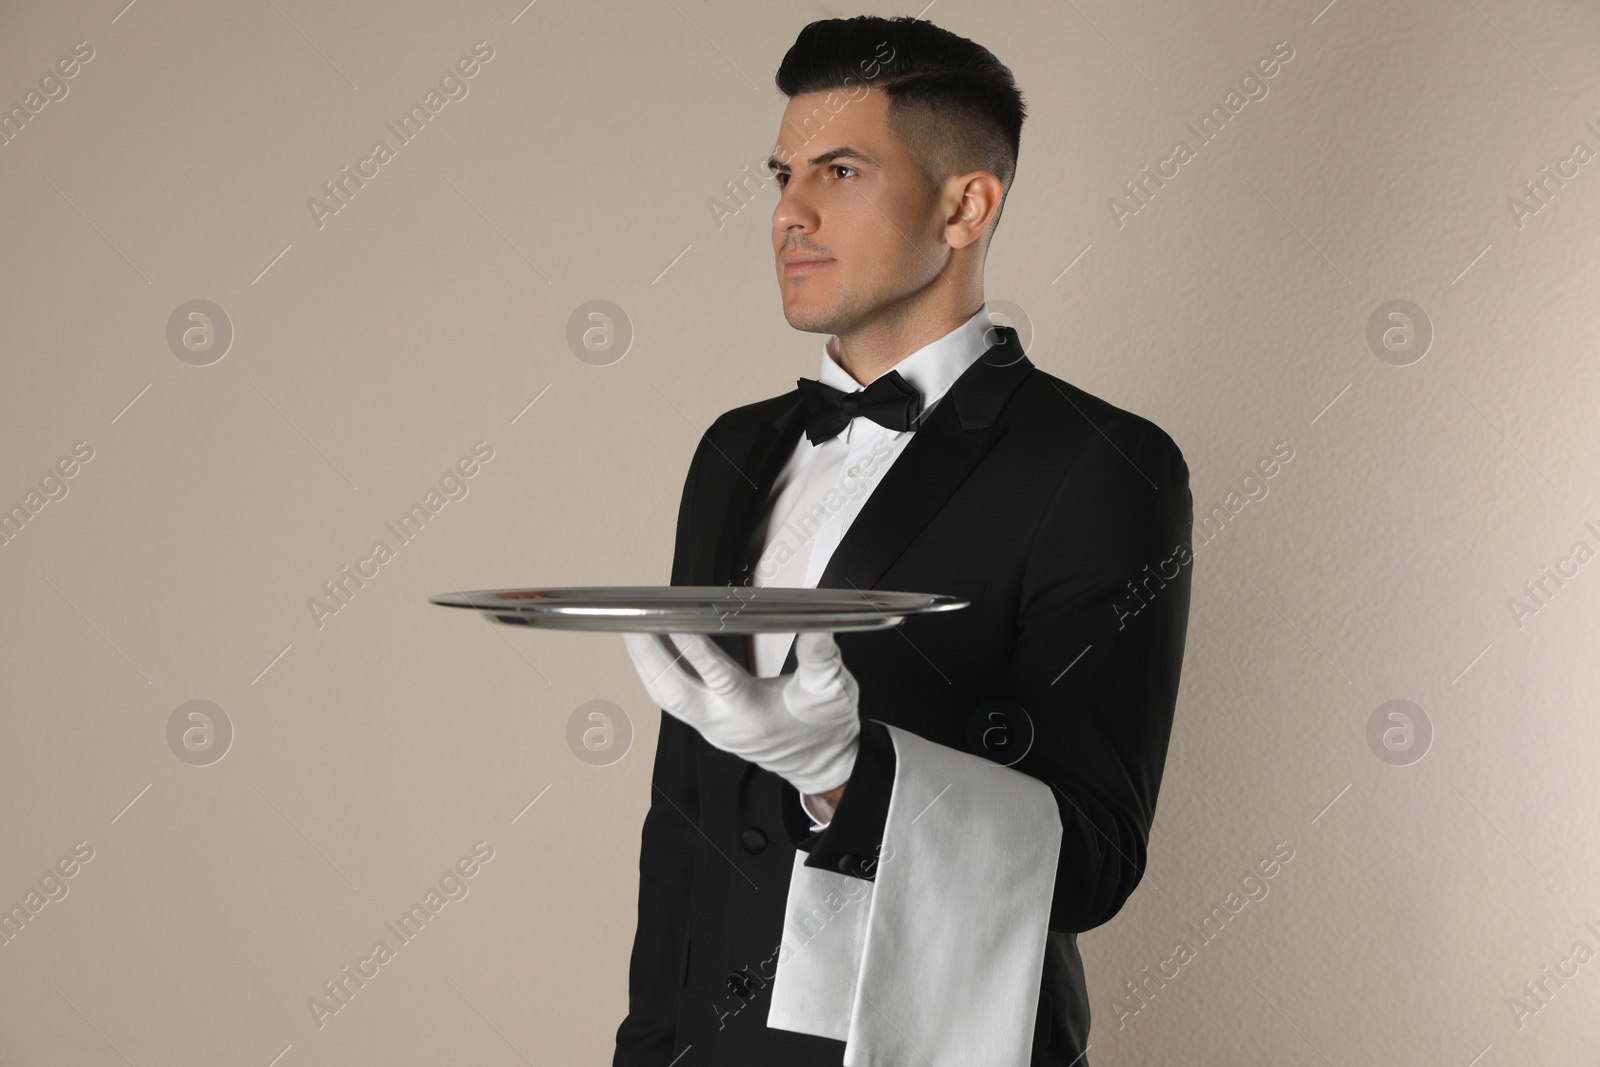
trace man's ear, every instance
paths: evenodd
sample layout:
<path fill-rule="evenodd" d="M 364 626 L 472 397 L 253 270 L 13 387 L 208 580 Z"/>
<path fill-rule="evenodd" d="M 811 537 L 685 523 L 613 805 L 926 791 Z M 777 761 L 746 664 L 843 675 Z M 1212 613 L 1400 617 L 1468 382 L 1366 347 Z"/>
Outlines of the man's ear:
<path fill-rule="evenodd" d="M 982 170 L 951 177 L 946 184 L 950 201 L 950 208 L 945 226 L 945 241 L 953 248 L 962 248 L 981 238 L 989 229 L 1000 206 L 1004 190 L 999 178 L 990 171 Z"/>

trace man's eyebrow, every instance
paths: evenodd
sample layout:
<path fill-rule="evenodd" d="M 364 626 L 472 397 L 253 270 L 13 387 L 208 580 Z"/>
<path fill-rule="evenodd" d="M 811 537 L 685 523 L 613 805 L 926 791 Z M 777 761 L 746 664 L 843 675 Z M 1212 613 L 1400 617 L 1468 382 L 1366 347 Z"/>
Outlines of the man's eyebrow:
<path fill-rule="evenodd" d="M 848 146 L 841 146 L 810 159 L 807 165 L 814 167 L 828 164 L 840 158 L 851 158 L 871 166 L 876 166 L 876 162 L 861 151 Z M 789 165 L 773 156 L 765 162 L 765 166 L 774 173 L 790 171 Z"/>

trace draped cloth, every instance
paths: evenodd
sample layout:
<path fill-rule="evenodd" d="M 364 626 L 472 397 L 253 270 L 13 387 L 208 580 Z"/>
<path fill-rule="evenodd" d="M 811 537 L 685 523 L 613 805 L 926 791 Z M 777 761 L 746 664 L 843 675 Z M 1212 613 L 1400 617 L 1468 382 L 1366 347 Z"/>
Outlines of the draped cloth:
<path fill-rule="evenodd" d="M 886 724 L 895 746 L 895 777 L 874 881 L 805 866 L 806 852 L 795 854 L 767 1025 L 845 1041 L 844 1067 L 1028 1067 L 1062 830 L 1051 786 L 1026 774 Z"/>

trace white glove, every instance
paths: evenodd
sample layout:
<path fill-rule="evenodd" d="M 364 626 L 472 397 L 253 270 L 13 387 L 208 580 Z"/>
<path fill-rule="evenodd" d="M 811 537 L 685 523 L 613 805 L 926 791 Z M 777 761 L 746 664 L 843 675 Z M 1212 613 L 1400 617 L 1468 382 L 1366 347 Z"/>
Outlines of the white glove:
<path fill-rule="evenodd" d="M 709 744 L 758 765 L 789 781 L 802 794 L 821 794 L 848 782 L 856 758 L 860 728 L 858 712 L 859 685 L 847 668 L 831 632 L 811 631 L 795 635 L 796 671 L 775 677 L 756 677 L 744 669 L 705 634 L 624 634 L 626 646 L 646 690 L 659 707 L 698 730 Z"/>

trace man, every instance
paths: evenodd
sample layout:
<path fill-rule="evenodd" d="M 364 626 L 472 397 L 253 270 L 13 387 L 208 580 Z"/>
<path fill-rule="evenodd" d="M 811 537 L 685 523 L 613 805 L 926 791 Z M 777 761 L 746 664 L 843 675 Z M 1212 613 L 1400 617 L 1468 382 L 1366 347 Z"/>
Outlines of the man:
<path fill-rule="evenodd" d="M 637 932 L 630 965 L 629 1012 L 616 1033 L 616 1067 L 770 1064 L 797 1067 L 892 1061 L 881 1049 L 903 1039 L 908 1063 L 955 1063 L 986 1018 L 963 1018 L 959 994 L 1024 988 L 1020 1039 L 995 1012 L 995 1058 L 963 1052 L 959 1061 L 1085 1066 L 1090 1011 L 1075 936 L 1114 917 L 1141 879 L 1176 698 L 1189 604 L 1191 503 L 1184 457 L 1164 431 L 1033 366 L 1013 329 L 992 325 L 983 297 L 983 264 L 1015 167 L 1025 106 L 1008 69 L 984 48 L 920 20 L 860 18 L 807 25 L 776 73 L 788 102 L 771 163 L 780 189 L 771 227 L 785 317 L 794 328 L 828 335 L 818 380 L 720 416 L 701 439 L 681 495 L 673 585 L 789 586 L 956 594 L 970 605 L 874 631 L 788 635 L 626 635 L 634 666 L 663 713 L 642 840 Z M 794 930 L 813 879 L 834 879 L 838 931 L 807 946 Z M 992 956 L 961 947 L 975 934 L 1001 945 Z M 914 1034 L 936 1032 L 947 1016 L 954 1027 L 925 1048 Z M 931 1002 L 922 1030 L 903 1029 Z M 994 875 L 975 896 L 972 876 Z"/>

